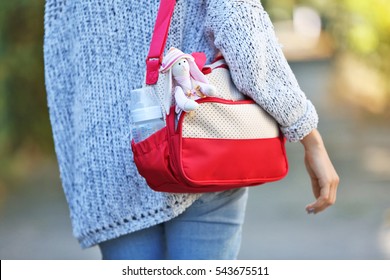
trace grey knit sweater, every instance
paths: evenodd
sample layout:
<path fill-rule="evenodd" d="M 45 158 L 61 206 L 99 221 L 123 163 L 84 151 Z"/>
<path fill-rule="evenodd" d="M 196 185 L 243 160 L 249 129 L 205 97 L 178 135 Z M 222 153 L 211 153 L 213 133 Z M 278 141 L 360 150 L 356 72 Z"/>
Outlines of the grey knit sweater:
<path fill-rule="evenodd" d="M 45 10 L 45 27 L 44 50 L 47 95 L 53 134 L 63 187 L 69 206 L 74 234 L 83 248 L 92 246 L 100 242 L 161 223 L 180 215 L 199 195 L 158 193 L 149 189 L 142 177 L 137 173 L 129 143 L 130 121 L 128 98 L 131 90 L 142 86 L 145 78 L 145 61 L 159 4 L 159 0 L 47 0 Z M 282 53 L 269 18 L 258 0 L 204 0 L 190 1 L 178 0 L 175 9 L 166 49 L 174 45 L 185 52 L 204 51 L 211 60 L 219 49 L 230 67 L 233 80 L 239 89 L 253 98 L 279 122 L 283 132 L 290 141 L 298 141 L 316 127 L 318 119 L 315 109 L 300 89 Z"/>

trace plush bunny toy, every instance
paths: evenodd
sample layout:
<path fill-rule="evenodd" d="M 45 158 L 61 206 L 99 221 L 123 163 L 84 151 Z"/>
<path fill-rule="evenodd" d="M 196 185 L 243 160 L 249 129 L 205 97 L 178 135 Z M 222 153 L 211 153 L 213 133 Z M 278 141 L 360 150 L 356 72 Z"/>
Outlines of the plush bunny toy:
<path fill-rule="evenodd" d="M 176 103 L 176 113 L 180 113 L 182 111 L 189 112 L 198 108 L 199 104 L 194 100 L 201 98 L 214 95 L 216 91 L 215 87 L 208 83 L 207 79 L 203 73 L 199 69 L 196 64 L 193 56 L 186 54 L 175 48 L 171 48 L 163 59 L 161 71 L 163 73 L 169 71 L 170 77 L 173 81 L 174 85 L 173 92 Z"/>

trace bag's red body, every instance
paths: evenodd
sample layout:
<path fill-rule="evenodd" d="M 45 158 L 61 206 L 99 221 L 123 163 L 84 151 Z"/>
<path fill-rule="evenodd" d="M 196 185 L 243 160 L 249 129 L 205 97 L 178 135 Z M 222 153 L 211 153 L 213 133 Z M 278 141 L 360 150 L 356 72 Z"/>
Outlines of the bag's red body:
<path fill-rule="evenodd" d="M 288 173 L 288 165 L 283 136 L 261 139 L 222 139 L 200 138 L 183 138 L 181 123 L 185 115 L 182 115 L 176 129 L 175 120 L 175 115 L 173 111 L 167 117 L 167 126 L 140 143 L 132 142 L 134 159 L 140 174 L 144 177 L 151 188 L 157 191 L 177 193 L 197 193 L 218 191 L 247 186 L 253 186 L 282 179 Z M 207 98 L 200 103 L 208 102 Z"/>

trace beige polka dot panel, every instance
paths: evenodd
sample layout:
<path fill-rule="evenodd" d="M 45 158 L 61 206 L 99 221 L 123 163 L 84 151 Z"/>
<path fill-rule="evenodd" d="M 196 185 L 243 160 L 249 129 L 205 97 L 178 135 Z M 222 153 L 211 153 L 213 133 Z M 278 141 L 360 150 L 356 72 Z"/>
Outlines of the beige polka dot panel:
<path fill-rule="evenodd" d="M 191 113 L 184 116 L 182 132 L 182 137 L 189 138 L 212 138 L 235 139 L 273 138 L 279 136 L 279 131 L 278 126 L 274 119 L 270 116 L 256 104 L 240 104 L 232 105 L 217 103 L 202 103 L 198 109 Z M 230 122 L 225 120 L 232 120 Z M 257 120 L 255 123 L 253 120 Z"/>
<path fill-rule="evenodd" d="M 236 88 L 231 79 L 230 74 L 228 70 L 224 68 L 215 68 L 207 77 L 210 83 L 215 86 L 217 90 L 216 97 L 222 98 L 224 99 L 236 101 L 239 100 L 244 100 L 246 97 Z"/>

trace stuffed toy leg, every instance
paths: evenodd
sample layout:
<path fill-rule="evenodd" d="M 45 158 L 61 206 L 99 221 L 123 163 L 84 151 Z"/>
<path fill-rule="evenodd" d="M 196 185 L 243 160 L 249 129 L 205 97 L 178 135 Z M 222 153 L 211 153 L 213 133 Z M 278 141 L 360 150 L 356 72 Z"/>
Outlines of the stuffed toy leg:
<path fill-rule="evenodd" d="M 186 95 L 183 90 L 180 86 L 176 86 L 175 89 L 175 99 L 177 107 L 186 112 L 192 111 L 198 108 L 199 106 L 199 104 L 195 101 L 186 96 Z"/>

